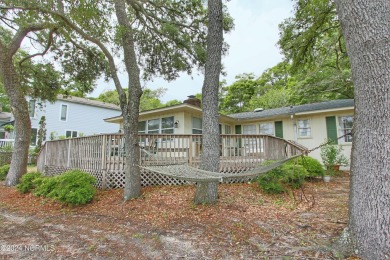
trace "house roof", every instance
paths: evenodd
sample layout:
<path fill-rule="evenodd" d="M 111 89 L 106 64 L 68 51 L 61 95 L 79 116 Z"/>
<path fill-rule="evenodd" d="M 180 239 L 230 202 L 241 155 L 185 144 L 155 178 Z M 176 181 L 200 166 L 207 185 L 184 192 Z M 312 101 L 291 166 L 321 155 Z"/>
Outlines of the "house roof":
<path fill-rule="evenodd" d="M 312 112 L 316 111 L 318 112 L 324 110 L 330 110 L 344 108 L 354 108 L 354 99 L 342 99 L 340 100 L 335 100 L 316 103 L 300 105 L 296 106 L 286 107 L 257 111 L 246 112 L 227 115 L 230 117 L 234 118 L 238 120 L 255 119 L 270 118 L 282 116 L 287 116 L 292 114 L 296 114 Z"/>
<path fill-rule="evenodd" d="M 84 98 L 72 96 L 68 96 L 58 95 L 57 98 L 57 100 L 61 100 L 65 101 L 70 102 L 87 105 L 105 108 L 121 111 L 120 107 L 116 105 L 99 101 L 95 100 L 92 100 Z"/>
<path fill-rule="evenodd" d="M 139 116 L 142 121 L 142 117 L 147 116 L 157 116 L 163 112 L 175 113 L 176 112 L 189 112 L 195 114 L 199 114 L 201 117 L 202 111 L 203 110 L 199 107 L 191 104 L 185 103 L 183 103 L 179 104 L 170 106 L 139 112 Z M 122 121 L 124 116 L 120 115 L 113 117 L 104 119 L 104 121 L 114 123 L 118 123 Z M 233 121 L 235 120 L 230 117 L 225 115 L 220 115 L 220 118 L 222 118 L 226 121 Z"/>
<path fill-rule="evenodd" d="M 344 99 L 342 100 L 335 100 L 316 103 L 295 106 L 278 108 L 259 111 L 257 112 L 253 111 L 227 115 L 220 115 L 220 118 L 224 118 L 225 121 L 235 122 L 245 120 L 281 117 L 286 116 L 293 114 L 298 114 L 302 113 L 306 114 L 312 112 L 316 112 L 348 108 L 353 109 L 354 105 L 354 99 Z M 203 113 L 199 107 L 184 103 L 181 104 L 140 112 L 140 119 L 144 116 L 151 115 L 157 115 L 164 111 L 175 112 L 182 111 Z M 123 119 L 123 115 L 113 117 L 104 119 L 104 121 L 114 123 L 120 123 Z"/>

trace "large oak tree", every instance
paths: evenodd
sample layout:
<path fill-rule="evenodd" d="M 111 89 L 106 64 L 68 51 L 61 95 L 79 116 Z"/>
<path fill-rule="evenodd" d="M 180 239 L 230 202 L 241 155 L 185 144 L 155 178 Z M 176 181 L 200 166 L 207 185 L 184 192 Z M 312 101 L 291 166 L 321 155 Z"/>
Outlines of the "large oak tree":
<path fill-rule="evenodd" d="M 351 64 L 355 93 L 355 108 L 351 172 L 351 184 L 349 214 L 350 214 L 349 231 L 353 241 L 356 245 L 360 256 L 364 259 L 390 259 L 390 111 L 390 2 L 386 0 L 337 0 L 338 13 L 341 23 Z"/>

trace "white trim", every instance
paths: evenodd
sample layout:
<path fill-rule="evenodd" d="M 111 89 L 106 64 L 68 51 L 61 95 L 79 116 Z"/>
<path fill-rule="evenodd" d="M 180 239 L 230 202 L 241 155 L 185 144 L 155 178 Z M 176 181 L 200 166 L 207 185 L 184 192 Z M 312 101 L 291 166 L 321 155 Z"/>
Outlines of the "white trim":
<path fill-rule="evenodd" d="M 354 110 L 354 107 L 352 106 L 350 107 L 343 107 L 334 109 L 330 109 L 316 110 L 304 112 L 295 113 L 294 115 L 298 116 L 299 115 L 307 115 L 312 114 L 329 113 L 341 111 L 350 110 Z"/>

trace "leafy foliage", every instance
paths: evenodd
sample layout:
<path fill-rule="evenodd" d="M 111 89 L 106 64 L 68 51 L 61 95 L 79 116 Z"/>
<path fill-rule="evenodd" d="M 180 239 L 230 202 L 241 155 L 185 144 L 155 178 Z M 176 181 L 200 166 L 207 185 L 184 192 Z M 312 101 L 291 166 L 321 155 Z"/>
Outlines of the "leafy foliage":
<path fill-rule="evenodd" d="M 348 165 L 349 163 L 348 159 L 346 157 L 343 153 L 343 147 L 339 145 L 332 144 L 328 144 L 323 146 L 322 146 L 320 150 L 320 153 L 323 163 L 326 167 L 326 168 L 330 168 L 336 165 Z"/>
<path fill-rule="evenodd" d="M 38 196 L 42 196 L 50 198 L 66 203 L 70 205 L 78 205 L 85 204 L 91 201 L 93 197 L 96 192 L 96 188 L 93 186 L 96 182 L 96 178 L 87 173 L 77 170 L 71 170 L 60 175 L 52 177 L 38 178 L 33 181 L 36 186 L 34 191 L 34 195 Z"/>
<path fill-rule="evenodd" d="M 308 171 L 303 166 L 293 162 L 294 163 L 287 163 L 270 171 L 266 174 L 259 176 L 256 180 L 261 190 L 262 190 L 266 193 L 275 194 L 286 192 L 288 188 L 296 189 L 301 187 L 304 183 L 305 177 L 309 176 Z M 264 164 L 271 164 L 273 161 L 268 161 Z"/>
<path fill-rule="evenodd" d="M 171 100 L 164 104 L 161 100 L 162 96 L 165 94 L 166 90 L 165 88 L 160 88 L 153 90 L 146 88 L 145 88 L 141 97 L 140 102 L 140 111 L 145 111 L 158 108 L 180 104 L 181 102 L 177 100 Z M 102 101 L 108 103 L 119 105 L 120 104 L 118 91 L 113 90 L 109 90 L 100 94 L 97 98 L 97 100 Z M 127 91 L 127 89 L 123 90 Z"/>
<path fill-rule="evenodd" d="M 346 51 L 344 39 L 341 30 L 334 1 L 324 0 L 295 0 L 295 13 L 293 17 L 287 19 L 279 25 L 280 29 L 280 39 L 278 43 L 281 48 L 286 60 L 292 63 L 290 75 L 296 78 L 297 83 L 294 87 L 295 98 L 294 102 L 298 104 L 334 99 L 347 98 L 353 98 L 353 86 L 349 61 Z"/>
<path fill-rule="evenodd" d="M 297 163 L 302 166 L 306 169 L 308 173 L 307 177 L 318 177 L 323 176 L 324 172 L 324 169 L 320 162 L 316 159 L 309 156 L 305 156 L 299 158 Z"/>
<path fill-rule="evenodd" d="M 4 165 L 0 167 L 0 181 L 6 180 L 5 179 L 9 171 L 10 167 L 10 165 Z"/>
<path fill-rule="evenodd" d="M 37 172 L 30 172 L 32 173 L 27 173 L 23 175 L 21 179 L 19 184 L 16 187 L 20 193 L 26 193 L 37 188 L 37 185 L 39 182 L 40 184 L 43 177 L 41 173 Z"/>
<path fill-rule="evenodd" d="M 236 76 L 236 81 L 232 85 L 221 88 L 221 92 L 220 111 L 223 113 L 236 113 L 248 111 L 249 106 L 249 102 L 254 95 L 257 88 L 259 84 L 255 78 L 254 74 L 244 74 Z"/>

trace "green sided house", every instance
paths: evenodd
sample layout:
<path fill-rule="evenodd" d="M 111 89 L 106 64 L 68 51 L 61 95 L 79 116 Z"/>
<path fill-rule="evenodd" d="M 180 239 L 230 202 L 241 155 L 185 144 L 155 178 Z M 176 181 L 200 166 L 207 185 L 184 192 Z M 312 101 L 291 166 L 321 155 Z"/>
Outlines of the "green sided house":
<path fill-rule="evenodd" d="M 221 156 L 243 156 L 252 155 L 260 151 L 262 146 L 254 143 L 254 138 L 235 139 L 235 135 L 243 135 L 247 136 L 262 134 L 274 136 L 290 140 L 310 149 L 318 146 L 327 139 L 337 140 L 338 144 L 343 146 L 345 155 L 350 158 L 352 142 L 352 136 L 347 136 L 337 139 L 345 134 L 351 132 L 353 123 L 354 105 L 354 99 L 344 99 L 294 106 L 264 110 L 260 108 L 250 112 L 226 115 L 220 115 L 220 133 L 226 135 L 232 135 L 231 138 L 224 138 L 221 142 Z M 140 135 L 162 134 L 189 135 L 202 133 L 202 111 L 200 101 L 193 96 L 189 96 L 182 104 L 141 112 L 139 119 L 139 131 Z M 122 116 L 104 119 L 107 122 L 119 124 L 122 130 Z M 158 147 L 162 142 L 160 137 L 159 142 L 149 142 L 140 145 Z M 318 148 L 309 155 L 320 160 L 320 152 Z M 193 152 L 197 156 L 201 151 L 201 141 Z"/>

